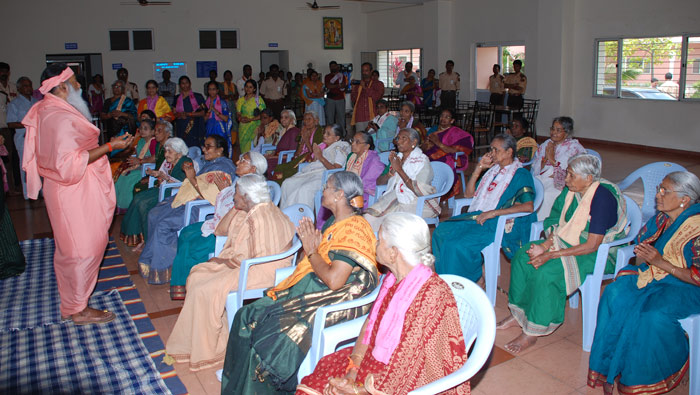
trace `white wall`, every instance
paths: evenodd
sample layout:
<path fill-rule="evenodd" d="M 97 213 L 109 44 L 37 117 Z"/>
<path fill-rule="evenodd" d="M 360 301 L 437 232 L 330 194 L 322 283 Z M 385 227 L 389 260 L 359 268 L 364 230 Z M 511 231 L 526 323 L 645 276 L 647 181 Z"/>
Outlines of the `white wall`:
<path fill-rule="evenodd" d="M 455 70 L 462 75 L 462 99 L 474 99 L 473 90 L 475 85 L 474 56 L 475 43 L 522 42 L 526 45 L 525 73 L 529 77 L 526 97 L 542 99 L 537 128 L 540 134 L 547 134 L 552 117 L 568 114 L 574 118 L 576 134 L 583 137 L 660 147 L 700 151 L 700 124 L 697 120 L 700 103 L 642 101 L 596 98 L 592 96 L 594 53 L 594 40 L 600 37 L 666 35 L 688 32 L 700 34 L 700 1 L 682 0 L 666 3 L 653 0 L 502 0 L 494 3 L 474 0 L 435 0 L 421 6 L 368 13 L 368 49 L 423 47 L 425 69 L 434 68 L 443 72 L 445 59 L 452 58 L 456 63 Z M 446 40 L 443 32 L 451 32 Z"/>
<path fill-rule="evenodd" d="M 78 42 L 78 53 L 102 53 L 105 78 L 107 84 L 117 78 L 111 67 L 111 63 L 121 63 L 129 70 L 130 80 L 138 84 L 141 92 L 145 81 L 152 78 L 152 63 L 158 61 L 185 61 L 195 90 L 199 89 L 207 79 L 196 79 L 196 60 L 218 60 L 219 79 L 223 79 L 223 70 L 232 69 L 235 78 L 239 78 L 243 64 L 250 63 L 253 67 L 255 77 L 260 70 L 260 50 L 288 50 L 291 71 L 302 71 L 310 61 L 322 73 L 327 73 L 329 60 L 359 64 L 359 56 L 367 41 L 365 16 L 356 2 L 342 2 L 339 10 L 317 11 L 298 10 L 305 5 L 303 1 L 258 0 L 250 2 L 234 0 L 174 0 L 170 6 L 122 6 L 119 0 L 39 0 L 2 2 L 6 23 L 0 24 L 0 35 L 5 38 L 2 45 L 3 60 L 11 65 L 13 79 L 26 74 L 38 85 L 39 77 L 45 65 L 45 54 L 70 53 L 64 49 L 64 42 Z M 153 28 L 155 51 L 109 51 L 108 30 L 120 28 Z M 198 32 L 200 28 L 239 28 L 240 50 L 199 50 Z M 324 50 L 322 40 L 322 16 L 343 17 L 344 27 L 344 50 Z M 278 42 L 279 48 L 267 48 L 270 42 Z M 6 16 L 17 16 L 15 24 Z"/>

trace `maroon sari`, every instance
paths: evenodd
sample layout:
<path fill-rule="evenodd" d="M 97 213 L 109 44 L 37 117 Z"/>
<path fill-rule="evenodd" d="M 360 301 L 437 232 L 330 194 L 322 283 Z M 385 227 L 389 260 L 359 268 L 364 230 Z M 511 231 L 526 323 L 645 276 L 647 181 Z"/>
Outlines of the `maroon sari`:
<path fill-rule="evenodd" d="M 453 126 L 442 131 L 431 133 L 438 136 L 440 140 L 443 144 L 457 149 L 465 154 L 456 160 L 454 153 L 447 153 L 442 150 L 436 144 L 424 152 L 432 161 L 440 161 L 445 163 L 451 167 L 455 173 L 454 183 L 452 189 L 449 194 L 445 195 L 441 200 L 446 200 L 458 194 L 461 190 L 461 180 L 456 174 L 456 170 L 466 170 L 468 163 L 468 158 L 474 147 L 473 137 L 467 132 L 456 126 Z"/>
<path fill-rule="evenodd" d="M 292 127 L 284 133 L 277 145 L 274 155 L 268 158 L 268 167 L 266 175 L 269 176 L 274 170 L 277 165 L 278 161 L 278 156 L 281 151 L 290 150 L 296 150 L 299 142 L 298 140 L 300 135 L 300 129 L 294 126 Z"/>

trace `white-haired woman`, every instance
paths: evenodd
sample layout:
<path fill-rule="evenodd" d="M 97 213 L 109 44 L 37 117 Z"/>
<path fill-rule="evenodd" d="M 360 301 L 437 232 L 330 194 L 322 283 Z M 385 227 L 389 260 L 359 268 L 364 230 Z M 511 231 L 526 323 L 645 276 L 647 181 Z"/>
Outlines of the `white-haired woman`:
<path fill-rule="evenodd" d="M 312 111 L 307 111 L 303 117 L 302 126 L 299 137 L 296 141 L 294 157 L 291 161 L 281 164 L 274 169 L 274 174 L 271 178 L 280 184 L 287 178 L 292 176 L 298 172 L 299 164 L 313 160 L 313 145 L 322 143 L 324 135 L 324 130 L 319 124 L 319 119 L 317 114 Z"/>
<path fill-rule="evenodd" d="M 574 127 L 574 119 L 564 116 L 554 118 L 550 131 L 550 138 L 540 145 L 535 154 L 531 168 L 532 175 L 542 181 L 544 188 L 544 199 L 538 211 L 538 220 L 542 221 L 548 217 L 554 201 L 564 188 L 568 161 L 575 155 L 587 152 L 577 140 L 572 138 Z"/>
<path fill-rule="evenodd" d="M 227 348 L 222 380 L 222 394 L 254 394 L 288 393 L 295 390 L 297 383 L 297 371 L 310 346 L 315 312 L 320 307 L 358 298 L 371 293 L 378 283 L 378 274 L 375 257 L 376 239 L 370 225 L 360 216 L 363 188 L 359 176 L 349 171 L 340 171 L 330 176 L 324 189 L 322 204 L 334 214 L 326 223 L 322 235 L 309 218 L 302 219 L 297 230 L 306 255 L 289 277 L 266 293 L 264 297 L 240 309 L 235 316 Z M 328 326 L 363 315 L 362 309 L 353 309 L 327 319 Z"/>
<path fill-rule="evenodd" d="M 297 120 L 293 110 L 286 109 L 281 112 L 280 123 L 282 125 L 283 129 L 280 134 L 279 141 L 277 142 L 274 154 L 264 153 L 268 161 L 268 169 L 271 174 L 274 171 L 278 161 L 279 152 L 290 150 L 296 150 L 299 144 L 300 138 L 300 129 L 296 126 Z"/>
<path fill-rule="evenodd" d="M 406 213 L 392 213 L 387 215 L 379 231 L 379 241 L 377 247 L 377 260 L 391 271 L 383 283 L 379 294 L 353 348 L 346 348 L 323 358 L 317 365 L 313 374 L 304 378 L 297 388 L 297 394 L 364 394 L 369 393 L 404 394 L 440 378 L 460 368 L 467 358 L 456 302 L 448 286 L 431 268 L 434 258 L 430 252 L 431 246 L 429 229 L 424 220 L 414 214 Z M 445 392 L 450 394 L 469 393 L 469 382 Z"/>
<path fill-rule="evenodd" d="M 191 159 L 187 157 L 188 151 L 188 147 L 182 139 L 178 138 L 169 138 L 164 145 L 165 153 L 164 151 L 165 160 L 161 165 L 159 170 L 148 170 L 147 174 L 157 179 L 156 186 L 134 194 L 133 199 L 121 223 L 121 228 L 120 239 L 129 246 L 141 247 L 147 237 L 147 217 L 148 213 L 158 202 L 159 188 L 159 184 L 165 182 L 176 182 L 183 181 L 186 177 L 185 167 L 193 166 Z"/>
<path fill-rule="evenodd" d="M 344 168 L 349 154 L 351 150 L 350 144 L 343 140 L 343 130 L 340 125 L 334 124 L 326 126 L 323 135 L 323 143 L 319 145 L 315 144 L 312 147 L 314 161 L 307 165 L 295 175 L 287 179 L 282 183 L 280 207 L 283 209 L 294 204 L 304 204 L 310 207 L 314 207 L 314 197 L 316 193 L 321 187 L 322 176 L 325 170 Z"/>
<path fill-rule="evenodd" d="M 219 227 L 222 218 L 234 208 L 235 185 L 231 185 L 219 191 L 214 204 L 215 210 L 212 218 L 205 221 L 191 224 L 181 230 L 177 240 L 177 248 L 175 257 L 173 261 L 170 283 L 170 297 L 174 300 L 184 300 L 186 292 L 186 280 L 191 270 L 196 264 L 206 261 L 211 253 L 215 253 L 215 236 L 227 236 L 228 229 L 223 226 Z M 241 177 L 248 174 L 264 175 L 267 168 L 267 162 L 263 155 L 257 152 L 250 151 L 240 156 L 236 166 L 236 176 Z"/>
<path fill-rule="evenodd" d="M 420 135 L 415 129 L 409 128 L 400 131 L 395 139 L 395 143 L 399 153 L 391 153 L 389 157 L 390 167 L 389 172 L 377 178 L 377 185 L 387 184 L 387 191 L 367 211 L 365 217 L 375 231 L 379 229 L 380 225 L 387 214 L 397 211 L 406 212 L 415 212 L 417 205 L 417 197 L 435 193 L 435 189 L 431 184 L 434 175 L 429 159 L 422 151 L 420 147 Z M 441 211 L 437 199 L 426 200 L 423 212 L 423 217 L 437 217 Z"/>
<path fill-rule="evenodd" d="M 511 315 L 500 322 L 496 328 L 503 329 L 519 325 L 522 329 L 522 334 L 504 347 L 515 355 L 535 343 L 538 337 L 551 334 L 564 322 L 566 298 L 576 291 L 588 274 L 594 270 L 598 247 L 602 244 L 624 237 L 626 233 L 627 218 L 625 200 L 617 185 L 601 178 L 601 162 L 597 157 L 587 154 L 580 154 L 570 158 L 566 176 L 566 186 L 555 201 L 549 216 L 544 222 L 546 239 L 526 244 L 515 255 L 512 261 L 509 300 Z M 613 273 L 615 264 L 612 254 L 605 269 L 605 273 Z"/>
<path fill-rule="evenodd" d="M 294 226 L 289 219 L 271 200 L 266 180 L 263 176 L 256 174 L 248 174 L 237 179 L 234 197 L 235 207 L 221 221 L 219 225 L 227 230 L 228 239 L 219 255 L 194 267 L 191 271 L 187 280 L 187 295 L 181 312 L 167 343 L 166 352 L 179 363 L 189 363 L 190 370 L 196 371 L 217 365 L 223 361 L 229 329 L 225 315 L 225 304 L 228 293 L 237 288 L 241 262 L 247 259 L 278 254 L 289 248 L 295 233 Z M 290 258 L 253 266 L 249 271 L 247 288 L 252 289 L 269 287 L 274 284 L 275 270 L 290 265 Z"/>
<path fill-rule="evenodd" d="M 687 336 L 677 321 L 700 312 L 700 228 L 700 179 L 690 172 L 674 172 L 667 175 L 657 188 L 656 201 L 658 214 L 649 220 L 638 236 L 634 250 L 637 257 L 637 265 L 623 268 L 614 282 L 606 287 L 599 305 L 597 325 L 589 362 L 588 386 L 603 385 L 606 394 L 611 394 L 616 380 L 619 393 L 660 393 L 672 390 L 682 379 L 688 367 L 689 346 Z"/>

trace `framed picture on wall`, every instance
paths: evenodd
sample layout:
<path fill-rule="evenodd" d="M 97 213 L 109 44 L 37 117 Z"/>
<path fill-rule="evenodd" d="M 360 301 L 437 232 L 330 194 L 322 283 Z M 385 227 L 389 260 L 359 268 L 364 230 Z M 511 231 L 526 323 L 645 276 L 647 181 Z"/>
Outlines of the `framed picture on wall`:
<path fill-rule="evenodd" d="M 324 49 L 343 49 L 343 25 L 341 17 L 323 17 L 323 31 Z"/>

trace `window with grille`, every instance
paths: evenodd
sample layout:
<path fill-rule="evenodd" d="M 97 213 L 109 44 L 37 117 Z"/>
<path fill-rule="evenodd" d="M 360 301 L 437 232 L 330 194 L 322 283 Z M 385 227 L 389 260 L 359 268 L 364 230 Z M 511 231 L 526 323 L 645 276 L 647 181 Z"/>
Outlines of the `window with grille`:
<path fill-rule="evenodd" d="M 377 52 L 377 62 L 376 69 L 379 73 L 379 78 L 384 84 L 386 88 L 398 87 L 395 83 L 396 79 L 400 72 L 404 71 L 406 62 L 410 61 L 413 65 L 413 71 L 418 73 L 420 78 L 426 77 L 427 71 L 421 70 L 421 48 L 413 49 L 383 50 Z"/>
<path fill-rule="evenodd" d="M 125 29 L 123 30 L 110 30 L 109 33 L 110 48 L 112 51 L 147 50 L 154 50 L 153 41 L 153 29 Z"/>
<path fill-rule="evenodd" d="M 239 49 L 239 43 L 238 30 L 230 29 L 207 29 L 205 30 L 199 30 L 199 43 L 200 49 Z"/>

